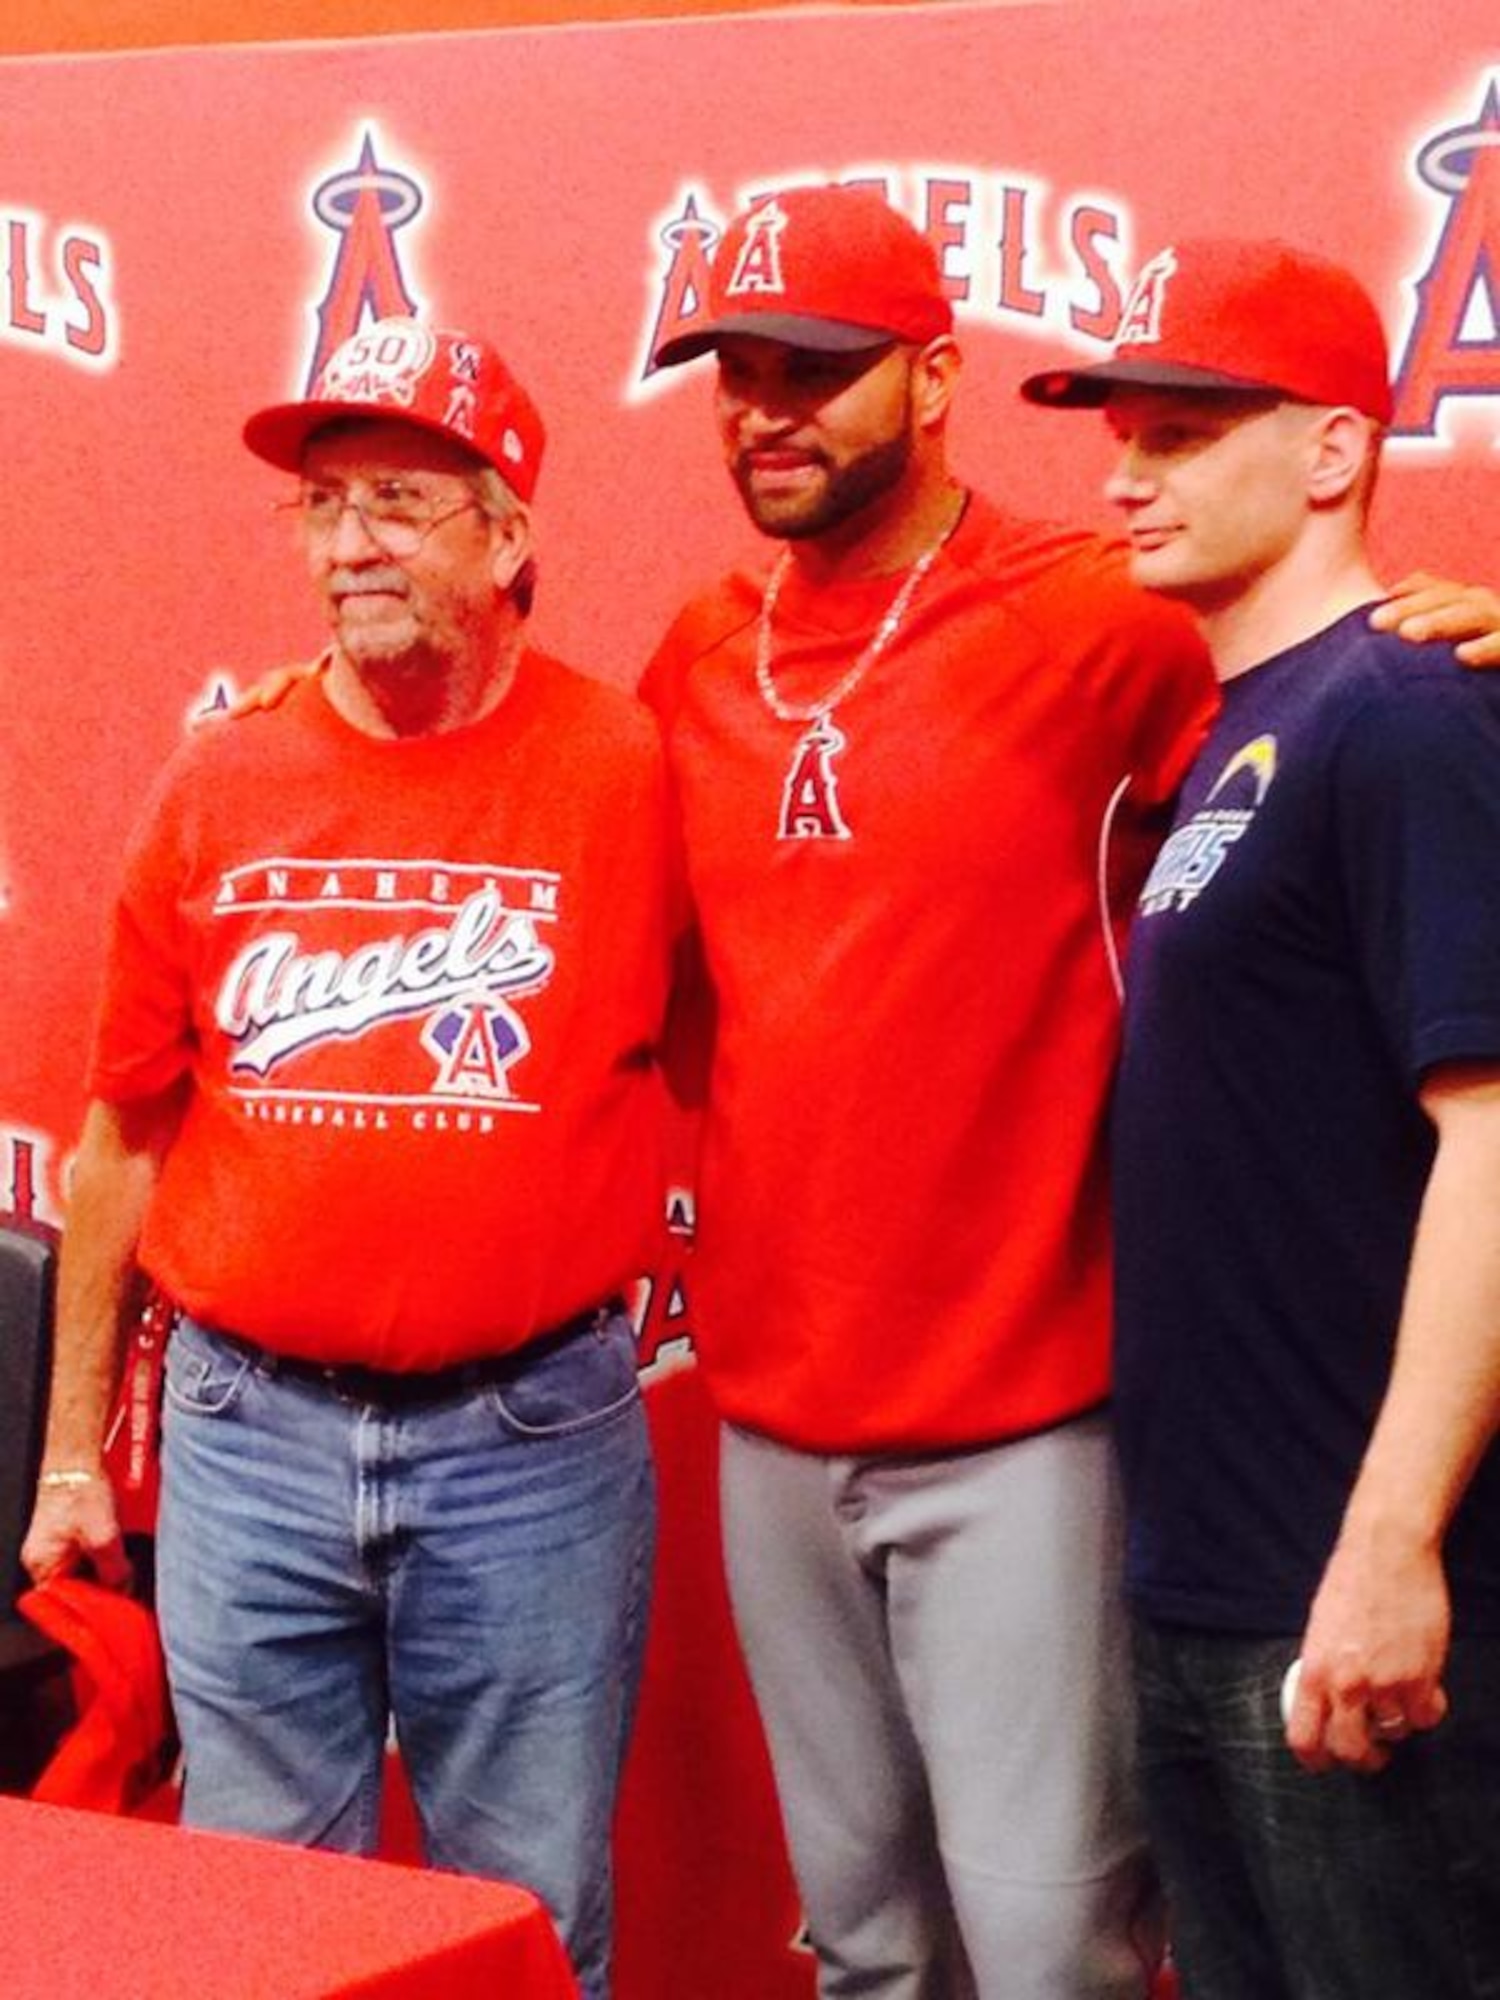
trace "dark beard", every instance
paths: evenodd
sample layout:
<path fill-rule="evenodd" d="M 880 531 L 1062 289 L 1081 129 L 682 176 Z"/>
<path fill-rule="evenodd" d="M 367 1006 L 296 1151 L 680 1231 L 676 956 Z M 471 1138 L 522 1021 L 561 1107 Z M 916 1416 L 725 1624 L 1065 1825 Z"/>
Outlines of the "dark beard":
<path fill-rule="evenodd" d="M 873 447 L 842 468 L 829 472 L 828 482 L 819 500 L 802 511 L 784 516 L 776 505 L 762 506 L 754 494 L 749 473 L 737 464 L 732 472 L 742 500 L 753 522 L 763 533 L 787 541 L 811 540 L 848 521 L 889 491 L 905 475 L 913 447 L 909 422 L 897 435 Z"/>

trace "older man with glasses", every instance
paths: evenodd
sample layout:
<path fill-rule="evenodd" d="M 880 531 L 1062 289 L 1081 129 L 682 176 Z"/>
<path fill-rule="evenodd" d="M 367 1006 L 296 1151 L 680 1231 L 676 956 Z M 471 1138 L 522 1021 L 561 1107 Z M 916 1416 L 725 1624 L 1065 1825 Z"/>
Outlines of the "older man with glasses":
<path fill-rule="evenodd" d="M 130 1269 L 137 1259 L 179 1308 L 168 1355 L 158 1559 L 161 1621 L 186 1757 L 185 1817 L 193 1824 L 357 1851 L 375 1841 L 386 1729 L 395 1723 L 432 1862 L 530 1884 L 552 1908 L 590 2000 L 608 1993 L 611 1811 L 639 1673 L 654 1537 L 653 1483 L 623 1289 L 651 1263 L 660 1216 L 656 1047 L 668 961 L 667 810 L 656 731 L 644 709 L 529 648 L 524 623 L 534 582 L 531 500 L 544 441 L 538 412 L 491 347 L 465 334 L 389 320 L 344 344 L 308 399 L 262 411 L 245 428 L 251 450 L 301 481 L 289 503 L 333 637 L 322 663 L 272 708 L 196 734 L 163 773 L 132 842 L 113 928 L 61 1269 L 56 1379 L 27 1563 L 38 1580 L 82 1562 L 120 1582 L 125 1564 L 101 1448 Z"/>

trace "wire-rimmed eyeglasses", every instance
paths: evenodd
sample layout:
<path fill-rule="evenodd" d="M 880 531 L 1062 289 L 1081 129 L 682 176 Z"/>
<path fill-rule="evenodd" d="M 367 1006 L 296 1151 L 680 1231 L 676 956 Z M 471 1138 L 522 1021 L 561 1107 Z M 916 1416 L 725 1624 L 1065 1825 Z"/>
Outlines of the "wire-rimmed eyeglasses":
<path fill-rule="evenodd" d="M 275 504 L 273 511 L 295 517 L 309 540 L 327 541 L 336 534 L 346 510 L 353 509 L 368 537 L 387 554 L 397 557 L 414 555 L 436 527 L 470 509 L 482 509 L 482 502 L 472 490 L 453 500 L 401 479 L 378 479 L 362 490 L 321 483 L 306 483 L 296 494 Z"/>

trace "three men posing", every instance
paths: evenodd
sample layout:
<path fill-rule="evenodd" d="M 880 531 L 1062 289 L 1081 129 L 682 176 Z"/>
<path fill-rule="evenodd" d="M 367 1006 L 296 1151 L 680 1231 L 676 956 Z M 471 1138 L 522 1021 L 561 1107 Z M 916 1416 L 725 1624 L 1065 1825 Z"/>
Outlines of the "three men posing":
<path fill-rule="evenodd" d="M 1113 1475 L 1105 1426 L 1109 1302 L 1102 1121 L 1116 1044 L 1116 931 L 1148 868 L 1156 816 L 1187 770 L 1212 702 L 1208 666 L 1186 620 L 1129 587 L 1121 557 L 1089 537 L 1014 521 L 958 487 L 947 471 L 943 433 L 959 364 L 936 262 L 921 238 L 872 195 L 802 189 L 739 219 L 718 253 L 707 326 L 661 359 L 717 349 L 720 437 L 751 517 L 787 549 L 767 577 L 734 577 L 683 615 L 645 686 L 666 724 L 719 1026 L 702 1167 L 695 1312 L 708 1379 L 726 1415 L 724 1522 L 736 1611 L 764 1713 L 826 1995 L 1126 1996 L 1141 1993 L 1155 1946 L 1148 1876 L 1130 1789 Z M 337 604 L 340 650 L 406 616 L 404 565 L 388 547 Z M 306 464 L 303 509 L 314 523 L 332 478 L 335 535 L 377 540 L 375 468 Z M 408 664 L 356 677 L 377 705 L 427 684 Z M 636 1077 L 650 1032 L 624 1040 L 635 1061 L 604 1065 Z"/>

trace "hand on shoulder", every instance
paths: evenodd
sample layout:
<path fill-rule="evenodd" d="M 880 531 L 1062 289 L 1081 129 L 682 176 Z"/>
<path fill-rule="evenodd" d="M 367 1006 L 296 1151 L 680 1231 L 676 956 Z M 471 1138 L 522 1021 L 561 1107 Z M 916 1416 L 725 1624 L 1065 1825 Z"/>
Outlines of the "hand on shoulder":
<path fill-rule="evenodd" d="M 1478 584 L 1463 584 L 1419 570 L 1401 579 L 1371 615 L 1370 624 L 1374 630 L 1394 633 L 1412 643 L 1439 641 L 1456 642 L 1457 658 L 1473 668 L 1500 668 L 1500 591 Z"/>
<path fill-rule="evenodd" d="M 198 718 L 194 726 L 201 726 L 210 721 L 234 720 L 278 707 L 295 689 L 325 672 L 330 656 L 325 653 L 310 661 L 272 669 L 261 676 L 226 708 Z"/>

